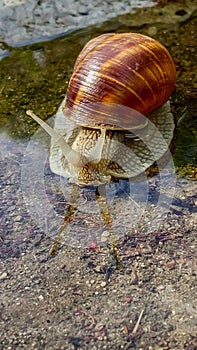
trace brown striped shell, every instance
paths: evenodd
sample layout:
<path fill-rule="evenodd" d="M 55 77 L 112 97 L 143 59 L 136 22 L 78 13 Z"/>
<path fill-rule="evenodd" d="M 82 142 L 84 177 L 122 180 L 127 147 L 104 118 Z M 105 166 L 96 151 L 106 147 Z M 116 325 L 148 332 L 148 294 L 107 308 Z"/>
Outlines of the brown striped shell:
<path fill-rule="evenodd" d="M 63 111 L 64 115 L 82 126 L 99 129 L 103 124 L 108 129 L 134 129 L 144 127 L 144 119 L 141 114 L 146 116 L 152 111 L 166 102 L 174 90 L 176 77 L 176 70 L 172 59 L 166 48 L 157 41 L 147 36 L 136 33 L 130 33 L 114 34 L 110 33 L 99 36 L 88 42 L 79 55 L 75 64 L 73 73 L 70 80 L 67 92 L 67 96 Z M 131 108 L 135 113 L 131 113 Z"/>

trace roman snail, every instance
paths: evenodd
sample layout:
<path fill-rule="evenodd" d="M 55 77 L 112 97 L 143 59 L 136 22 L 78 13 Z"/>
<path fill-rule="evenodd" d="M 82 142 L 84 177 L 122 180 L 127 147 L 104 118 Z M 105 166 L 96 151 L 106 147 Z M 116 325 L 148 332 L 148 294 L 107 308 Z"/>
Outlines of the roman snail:
<path fill-rule="evenodd" d="M 173 137 L 174 123 L 168 100 L 175 88 L 176 72 L 172 58 L 167 49 L 154 39 L 138 33 L 123 33 L 119 34 L 109 33 L 95 38 L 89 41 L 82 50 L 77 59 L 74 68 L 68 87 L 66 96 L 55 117 L 54 129 L 51 128 L 31 111 L 27 111 L 51 136 L 50 165 L 53 172 L 71 179 L 69 180 L 80 185 L 105 183 L 114 178 L 127 178 L 134 177 L 144 171 L 165 153 Z"/>

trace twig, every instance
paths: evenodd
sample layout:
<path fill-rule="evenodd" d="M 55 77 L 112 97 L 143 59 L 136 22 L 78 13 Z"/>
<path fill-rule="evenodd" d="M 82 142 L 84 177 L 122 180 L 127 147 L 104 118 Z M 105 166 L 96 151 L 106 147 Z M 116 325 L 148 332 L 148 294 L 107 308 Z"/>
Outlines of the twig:
<path fill-rule="evenodd" d="M 132 334 L 135 334 L 137 331 L 142 317 L 144 312 L 144 309 L 143 309 L 140 314 L 138 319 L 133 329 Z"/>
<path fill-rule="evenodd" d="M 84 309 L 82 307 L 80 311 L 82 313 L 89 318 L 91 322 L 90 321 L 90 325 L 86 326 L 85 329 L 88 330 L 92 329 L 95 325 L 96 323 L 96 321 L 92 314 L 91 314 Z"/>

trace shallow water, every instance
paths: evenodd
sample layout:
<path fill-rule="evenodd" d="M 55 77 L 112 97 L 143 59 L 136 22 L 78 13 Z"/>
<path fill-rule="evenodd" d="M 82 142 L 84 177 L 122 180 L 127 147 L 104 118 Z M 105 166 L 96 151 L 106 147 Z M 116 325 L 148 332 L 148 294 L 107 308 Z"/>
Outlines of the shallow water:
<path fill-rule="evenodd" d="M 30 236 L 35 236 L 35 227 L 42 229 L 36 239 L 44 234 L 53 237 L 57 234 L 72 192 L 72 186 L 67 185 L 67 181 L 51 173 L 48 163 L 49 147 L 49 137 L 40 129 L 36 132 L 38 126 L 24 113 L 28 109 L 32 109 L 44 119 L 51 117 L 56 111 L 65 94 L 68 81 L 71 74 L 75 60 L 80 50 L 89 39 L 105 32 L 113 31 L 115 32 L 134 31 L 150 35 L 157 39 L 167 47 L 173 56 L 177 70 L 177 85 L 172 97 L 172 109 L 176 120 L 178 124 L 175 141 L 175 150 L 173 156 L 174 165 L 179 167 L 178 170 L 185 176 L 195 178 L 195 170 L 197 162 L 197 134 L 196 129 L 197 95 L 196 96 L 197 78 L 195 68 L 196 43 L 194 39 L 197 19 L 195 12 L 181 22 L 177 15 L 177 24 L 170 20 L 166 23 L 155 22 L 144 25 L 132 25 L 133 15 L 122 16 L 98 26 L 93 26 L 50 41 L 38 43 L 11 50 L 10 54 L 0 62 L 1 79 L 0 84 L 1 95 L 0 118 L 1 132 L 0 136 L 1 148 L 1 174 L 2 183 L 1 188 L 3 199 L 1 206 L 3 214 L 2 225 L 3 230 L 8 230 L 6 238 L 14 242 L 13 234 L 16 240 L 14 251 L 24 250 L 22 241 L 27 241 L 26 233 L 24 240 L 21 235 L 21 229 L 27 231 Z M 150 185 L 146 178 L 142 184 L 124 181 L 124 192 L 134 206 L 130 204 L 137 213 L 138 217 L 137 223 L 131 214 L 132 220 L 126 224 L 135 227 L 141 216 L 139 208 L 142 203 L 146 207 L 148 198 L 155 197 L 149 190 Z M 81 189 L 77 202 L 78 209 L 87 213 L 98 213 L 99 208 L 95 201 L 95 190 Z M 81 229 L 79 223 L 75 222 L 77 229 L 87 232 L 87 227 Z M 173 189 L 175 181 L 174 175 L 169 180 Z M 97 232 L 102 233 L 104 227 L 101 223 Z M 140 205 L 136 202 L 136 194 L 140 197 Z M 129 198 L 131 191 L 135 199 Z M 112 201 L 111 205 L 116 207 L 117 203 Z M 89 235 L 91 235 L 92 226 L 90 226 Z M 186 33 L 191 32 L 189 39 Z M 91 199 L 84 201 L 83 197 Z M 8 249 L 3 249 L 4 254 Z M 131 185 L 132 191 L 128 190 Z M 20 249 L 16 248 L 20 245 Z"/>

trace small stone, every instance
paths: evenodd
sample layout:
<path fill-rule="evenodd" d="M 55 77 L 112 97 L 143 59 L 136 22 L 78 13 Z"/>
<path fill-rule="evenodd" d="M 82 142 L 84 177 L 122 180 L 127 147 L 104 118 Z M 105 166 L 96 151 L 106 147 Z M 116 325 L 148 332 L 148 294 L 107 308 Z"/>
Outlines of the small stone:
<path fill-rule="evenodd" d="M 103 231 L 102 235 L 101 236 L 101 242 L 106 242 L 109 238 L 109 232 L 107 231 Z"/>
<path fill-rule="evenodd" d="M 87 281 L 85 282 L 89 288 L 91 285 L 89 280 L 85 280 Z"/>
<path fill-rule="evenodd" d="M 96 324 L 95 329 L 96 331 L 100 331 L 104 329 L 105 325 L 102 323 L 100 322 Z"/>
<path fill-rule="evenodd" d="M 8 276 L 6 272 L 3 272 L 0 276 L 0 280 L 2 280 L 6 278 Z"/>
<path fill-rule="evenodd" d="M 174 269 L 175 267 L 175 261 L 171 261 L 166 264 L 166 265 L 168 269 Z"/>
<path fill-rule="evenodd" d="M 64 269 L 66 265 L 62 263 L 60 266 L 60 269 Z"/>
<path fill-rule="evenodd" d="M 183 9 L 179 10 L 178 10 L 174 13 L 178 16 L 183 16 L 187 14 L 187 12 Z"/>
<path fill-rule="evenodd" d="M 186 264 L 186 260 L 182 258 L 181 257 L 178 261 L 177 259 L 177 263 L 181 266 L 185 264 Z"/>
<path fill-rule="evenodd" d="M 89 251 L 98 252 L 99 250 L 99 246 L 98 248 L 97 242 L 91 241 L 93 242 L 90 242 L 87 248 Z"/>
<path fill-rule="evenodd" d="M 104 287 L 108 284 L 104 281 L 101 282 L 101 287 Z"/>
<path fill-rule="evenodd" d="M 127 296 L 123 298 L 123 302 L 130 303 L 132 300 L 132 298 Z"/>
<path fill-rule="evenodd" d="M 82 5 L 81 5 L 78 10 L 78 13 L 81 15 L 88 15 L 89 11 L 87 7 Z"/>
<path fill-rule="evenodd" d="M 100 273 L 102 272 L 102 269 L 100 265 L 96 265 L 98 266 L 95 266 L 94 271 Z"/>
<path fill-rule="evenodd" d="M 165 286 L 163 285 L 158 285 L 157 288 L 158 291 L 161 291 L 165 289 Z"/>

